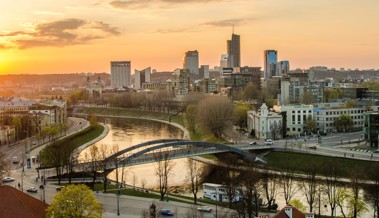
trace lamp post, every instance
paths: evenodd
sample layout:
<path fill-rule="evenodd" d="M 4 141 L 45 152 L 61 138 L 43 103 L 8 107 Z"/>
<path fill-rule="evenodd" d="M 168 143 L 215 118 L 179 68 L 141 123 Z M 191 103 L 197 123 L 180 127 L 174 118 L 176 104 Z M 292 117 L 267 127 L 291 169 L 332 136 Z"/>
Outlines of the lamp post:
<path fill-rule="evenodd" d="M 218 190 L 216 186 L 216 215 L 215 213 L 216 218 L 218 218 Z"/>
<path fill-rule="evenodd" d="M 120 194 L 120 186 L 118 186 L 117 195 L 117 216 L 120 216 L 119 202 Z"/>

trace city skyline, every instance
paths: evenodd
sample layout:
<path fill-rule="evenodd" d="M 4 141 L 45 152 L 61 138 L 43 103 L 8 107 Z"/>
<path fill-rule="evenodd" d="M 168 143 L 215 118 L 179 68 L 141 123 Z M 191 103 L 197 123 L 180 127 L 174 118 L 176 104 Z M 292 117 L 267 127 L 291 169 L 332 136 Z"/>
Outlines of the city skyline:
<path fill-rule="evenodd" d="M 171 71 L 182 66 L 182 58 L 184 51 L 199 50 L 199 65 L 208 65 L 212 68 L 219 65 L 221 54 L 226 54 L 225 42 L 233 33 L 241 36 L 241 66 L 264 66 L 264 61 L 262 55 L 263 51 L 273 49 L 280 53 L 280 57 L 290 61 L 291 69 L 306 68 L 319 65 L 338 68 L 378 69 L 379 45 L 379 30 L 372 25 L 379 21 L 379 16 L 376 12 L 379 5 L 379 1 L 375 0 L 354 1 L 350 0 L 340 0 L 330 1 L 326 0 L 301 2 L 294 0 L 281 1 L 277 0 L 262 1 L 254 0 L 250 1 L 242 0 L 231 1 L 227 0 L 186 1 L 157 0 L 153 2 L 142 0 L 123 1 L 117 0 L 95 1 L 91 0 L 55 2 L 49 4 L 41 0 L 35 0 L 19 3 L 8 0 L 0 3 L 3 13 L 0 22 L 0 74 L 105 72 L 110 73 L 109 61 L 126 60 L 133 62 L 133 69 L 142 69 L 147 65 L 159 71 Z"/>

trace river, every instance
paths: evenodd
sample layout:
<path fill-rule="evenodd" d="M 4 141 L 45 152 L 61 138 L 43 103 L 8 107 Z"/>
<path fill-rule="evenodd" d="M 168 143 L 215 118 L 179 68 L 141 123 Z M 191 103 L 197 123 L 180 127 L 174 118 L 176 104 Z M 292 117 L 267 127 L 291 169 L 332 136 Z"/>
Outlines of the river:
<path fill-rule="evenodd" d="M 99 118 L 100 121 L 108 125 L 110 131 L 108 135 L 103 139 L 96 143 L 98 145 L 105 144 L 110 148 L 114 145 L 118 145 L 120 150 L 124 149 L 131 146 L 148 141 L 159 139 L 183 139 L 183 132 L 179 129 L 169 124 L 155 121 L 135 119 L 117 118 Z M 123 180 L 121 175 L 119 175 L 119 180 L 131 185 L 139 186 L 140 188 L 144 182 L 146 188 L 154 188 L 158 186 L 157 177 L 155 174 L 155 164 L 151 163 L 125 168 Z M 174 166 L 169 181 L 169 186 L 181 186 L 187 182 L 186 158 L 173 160 Z M 305 197 L 300 190 L 295 194 L 294 198 L 299 200 L 307 207 Z M 279 194 L 276 202 L 279 206 L 278 210 L 286 205 L 283 196 Z M 365 213 L 360 217 L 372 217 L 372 211 L 373 209 L 371 205 L 367 205 L 370 212 Z M 321 208 L 321 213 L 324 214 L 329 215 L 331 209 L 322 207 Z M 79 159 L 83 159 L 89 148 L 85 148 L 80 154 Z M 108 175 L 110 179 L 115 180 L 115 174 L 114 172 Z M 202 192 L 199 192 L 198 196 L 202 196 Z M 340 215 L 339 210 L 336 215 Z M 322 201 L 322 205 L 326 204 Z"/>

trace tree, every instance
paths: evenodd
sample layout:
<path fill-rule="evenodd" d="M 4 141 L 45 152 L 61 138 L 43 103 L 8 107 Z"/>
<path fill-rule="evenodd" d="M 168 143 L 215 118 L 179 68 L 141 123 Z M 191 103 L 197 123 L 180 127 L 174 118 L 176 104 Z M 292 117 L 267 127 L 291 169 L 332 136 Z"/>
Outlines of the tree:
<path fill-rule="evenodd" d="M 5 156 L 4 154 L 0 152 L 0 185 L 2 182 L 2 180 L 4 176 L 4 172 L 6 172 L 7 171 L 9 166 L 8 165 L 6 161 Z"/>
<path fill-rule="evenodd" d="M 245 100 L 250 100 L 257 99 L 261 98 L 262 94 L 257 85 L 252 82 L 251 82 L 245 86 L 242 92 L 242 99 Z"/>
<path fill-rule="evenodd" d="M 302 104 L 312 104 L 313 102 L 313 97 L 312 93 L 307 90 L 304 90 L 303 95 L 301 101 Z"/>
<path fill-rule="evenodd" d="M 344 105 L 341 106 L 341 108 L 355 108 L 357 107 L 357 103 L 356 100 L 351 99 L 347 101 L 346 101 Z"/>
<path fill-rule="evenodd" d="M 190 158 L 188 158 L 186 162 L 187 169 L 188 173 L 188 179 L 190 183 L 191 189 L 191 191 L 194 197 L 194 204 L 197 204 L 197 194 L 201 185 L 201 181 L 203 174 L 203 169 L 202 165 L 195 160 Z"/>
<path fill-rule="evenodd" d="M 294 173 L 293 167 L 287 157 L 284 159 L 283 160 L 283 166 L 284 166 L 283 170 L 279 171 L 280 178 L 279 176 L 280 181 L 279 184 L 283 190 L 283 194 L 286 204 L 288 204 L 292 198 L 296 193 L 299 189 L 295 184 L 296 181 L 294 177 L 295 171 Z"/>
<path fill-rule="evenodd" d="M 379 169 L 379 163 L 376 162 L 372 168 L 368 179 L 372 181 L 374 183 L 371 185 L 367 185 L 367 191 L 364 193 L 368 193 L 369 200 L 372 204 L 374 208 L 374 212 L 373 217 L 379 217 L 379 174 L 377 173 Z"/>
<path fill-rule="evenodd" d="M 278 189 L 277 189 L 279 181 L 278 183 L 278 179 L 276 174 L 274 174 L 270 173 L 266 165 L 262 170 L 261 175 L 261 179 L 262 187 L 267 201 L 268 209 L 267 207 L 268 213 L 271 209 L 273 204 L 274 204 L 276 197 L 278 193 Z"/>
<path fill-rule="evenodd" d="M 314 132 L 316 130 L 317 124 L 313 117 L 310 114 L 306 119 L 305 124 L 307 131 L 310 133 Z"/>
<path fill-rule="evenodd" d="M 259 203 L 259 195 L 258 191 L 259 187 L 259 179 L 260 181 L 259 172 L 252 166 L 248 164 L 245 168 L 240 171 L 240 175 L 238 179 L 240 182 L 240 193 L 241 201 L 234 206 L 238 214 L 238 217 L 243 218 L 252 218 L 258 216 Z"/>
<path fill-rule="evenodd" d="M 247 111 L 251 110 L 250 106 L 244 102 L 237 102 L 235 106 L 234 114 L 235 120 L 235 125 L 239 126 L 240 129 L 243 129 L 247 127 Z"/>
<path fill-rule="evenodd" d="M 90 114 L 88 119 L 90 123 L 90 126 L 96 126 L 98 122 L 97 118 L 95 114 Z"/>
<path fill-rule="evenodd" d="M 232 101 L 226 97 L 220 96 L 210 96 L 200 101 L 198 105 L 198 119 L 200 120 L 200 124 L 207 130 L 211 133 L 218 139 L 220 139 L 225 129 L 230 125 L 233 118 L 233 113 L 234 107 Z"/>
<path fill-rule="evenodd" d="M 336 207 L 338 206 L 337 203 L 336 194 L 337 196 L 338 181 L 339 179 L 337 174 L 339 167 L 338 162 L 336 161 L 328 161 L 330 162 L 326 162 L 323 168 L 325 177 L 325 182 L 324 193 L 326 194 L 327 198 L 327 202 L 329 205 L 331 209 L 331 217 L 333 218 L 335 213 Z"/>
<path fill-rule="evenodd" d="M 187 106 L 184 116 L 188 126 L 188 129 L 194 134 L 195 134 L 196 128 L 196 106 L 195 104 L 191 104 Z"/>
<path fill-rule="evenodd" d="M 305 166 L 305 177 L 302 181 L 301 186 L 301 188 L 304 194 L 309 205 L 310 210 L 312 213 L 316 202 L 315 199 L 316 199 L 316 195 L 317 185 L 316 176 L 319 166 L 319 165 L 314 162 L 311 162 L 306 165 Z"/>
<path fill-rule="evenodd" d="M 295 208 L 303 212 L 306 212 L 306 208 L 302 203 L 300 200 L 296 199 L 291 199 L 293 200 L 290 200 L 289 204 L 290 204 Z"/>
<path fill-rule="evenodd" d="M 341 114 L 340 116 L 336 118 L 334 122 L 334 126 L 335 126 L 338 132 L 344 131 L 343 132 L 352 130 L 353 128 L 354 123 L 353 120 L 350 115 L 346 114 Z"/>
<path fill-rule="evenodd" d="M 154 153 L 154 157 L 156 162 L 155 165 L 155 173 L 158 177 L 159 188 L 160 196 L 160 200 L 163 201 L 166 194 L 168 190 L 168 179 L 173 170 L 174 164 L 170 159 L 170 153 L 166 151 L 161 150 L 159 151 Z"/>
<path fill-rule="evenodd" d="M 352 218 L 357 218 L 359 214 L 367 209 L 365 205 L 365 203 L 359 193 L 361 188 L 360 181 L 364 176 L 361 169 L 359 167 L 355 167 L 349 171 L 350 173 L 350 179 L 351 193 L 351 197 L 349 198 L 349 202 L 348 206 L 349 210 L 349 216 L 354 217 Z"/>
<path fill-rule="evenodd" d="M 101 203 L 97 201 L 93 193 L 87 186 L 81 184 L 79 185 L 71 185 L 67 186 L 55 195 L 52 204 L 48 207 L 46 215 L 49 218 L 67 217 L 76 218 L 98 218 L 102 217 L 103 209 Z"/>

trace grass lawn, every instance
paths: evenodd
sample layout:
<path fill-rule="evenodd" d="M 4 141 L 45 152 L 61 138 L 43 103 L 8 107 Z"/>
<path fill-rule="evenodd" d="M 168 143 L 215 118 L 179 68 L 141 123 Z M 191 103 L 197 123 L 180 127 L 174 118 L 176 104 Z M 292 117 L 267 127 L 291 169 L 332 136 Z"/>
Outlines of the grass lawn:
<path fill-rule="evenodd" d="M 139 110 L 126 109 L 110 108 L 84 108 L 84 113 L 91 114 L 91 113 L 100 115 L 119 116 L 138 118 L 145 118 L 156 119 L 160 120 L 169 121 L 170 115 L 171 117 L 171 122 L 177 123 L 183 126 L 184 124 L 183 115 L 179 114 L 180 115 L 172 116 L 173 114 L 166 113 L 160 112 L 149 111 Z"/>
<path fill-rule="evenodd" d="M 265 157 L 268 159 L 268 163 L 269 167 L 273 168 L 279 171 L 283 169 L 287 164 L 297 172 L 306 172 L 306 164 L 313 163 L 320 166 L 318 167 L 320 175 L 324 175 L 323 168 L 326 164 L 330 162 L 333 164 L 338 166 L 338 171 L 337 173 L 339 177 L 349 178 L 349 174 L 353 169 L 357 170 L 357 168 L 366 175 L 369 175 L 370 171 L 376 163 L 371 161 L 357 160 L 347 158 L 335 157 L 329 157 L 317 155 L 303 154 L 298 153 L 280 152 L 271 152 Z"/>

